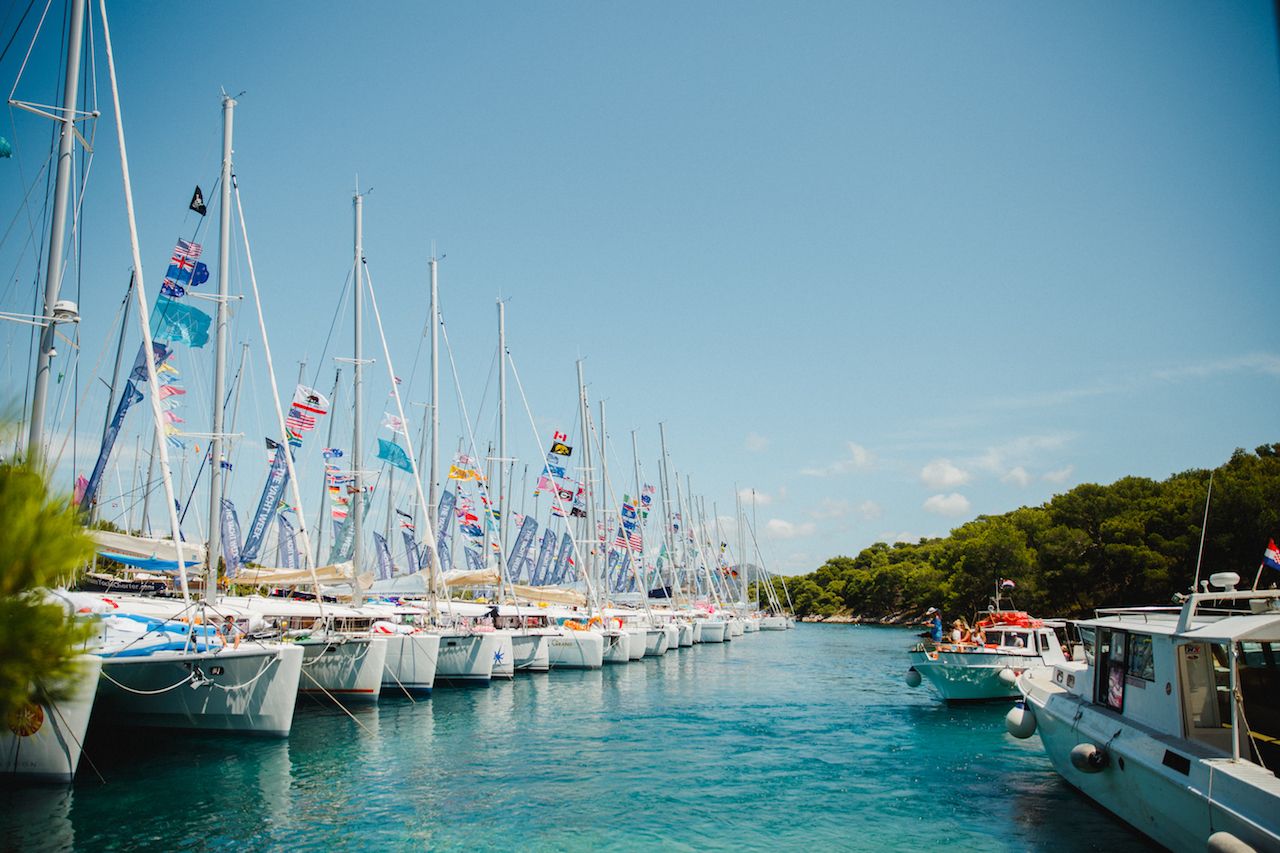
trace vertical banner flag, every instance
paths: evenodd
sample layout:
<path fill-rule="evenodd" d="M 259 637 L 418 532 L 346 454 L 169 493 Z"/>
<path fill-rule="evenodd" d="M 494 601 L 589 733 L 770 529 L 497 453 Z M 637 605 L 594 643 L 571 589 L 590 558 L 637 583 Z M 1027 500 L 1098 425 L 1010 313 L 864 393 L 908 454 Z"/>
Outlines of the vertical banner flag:
<path fill-rule="evenodd" d="M 507 558 L 507 570 L 509 574 L 509 579 L 513 581 L 518 578 L 521 565 L 518 561 L 522 559 L 532 543 L 536 534 L 537 521 L 531 514 L 524 517 L 511 550 Z"/>
<path fill-rule="evenodd" d="M 530 583 L 535 586 L 546 584 L 548 580 L 557 542 L 555 533 L 549 529 L 544 531 L 534 568 L 531 574 Z"/>
<path fill-rule="evenodd" d="M 294 528 L 282 513 L 277 515 L 278 533 L 277 562 L 281 568 L 300 569 L 300 558 Z"/>
<path fill-rule="evenodd" d="M 407 567 L 409 574 L 415 574 L 419 572 L 421 568 L 419 556 L 416 544 L 414 540 L 413 532 L 407 529 L 402 529 L 402 533 L 405 544 L 405 548 Z"/>
<path fill-rule="evenodd" d="M 468 569 L 472 571 L 481 571 L 483 568 L 483 556 L 479 548 L 464 547 L 464 555 Z"/>
<path fill-rule="evenodd" d="M 238 576 L 243 556 L 240 545 L 240 529 L 238 519 L 233 505 L 230 500 L 224 498 L 220 500 L 221 518 L 221 543 L 225 574 L 228 579 Z"/>
<path fill-rule="evenodd" d="M 387 580 L 394 576 L 394 566 L 386 539 L 381 534 L 374 532 L 373 537 L 377 568 L 377 580 Z"/>
<path fill-rule="evenodd" d="M 555 563 L 554 574 L 548 582 L 552 585 L 557 585 L 565 581 L 571 563 L 572 547 L 572 538 L 570 532 L 565 532 L 562 536 L 560 548 Z"/>
<path fill-rule="evenodd" d="M 247 561 L 255 560 L 264 541 L 266 533 L 288 481 L 288 472 L 285 446 L 268 439 L 268 447 L 274 445 L 275 454 L 243 549 L 242 558 Z"/>

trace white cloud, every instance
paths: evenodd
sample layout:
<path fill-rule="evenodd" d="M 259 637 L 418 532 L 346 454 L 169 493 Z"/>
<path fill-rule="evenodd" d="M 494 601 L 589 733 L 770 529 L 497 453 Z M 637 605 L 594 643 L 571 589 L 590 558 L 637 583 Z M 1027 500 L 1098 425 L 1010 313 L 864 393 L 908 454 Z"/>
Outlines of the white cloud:
<path fill-rule="evenodd" d="M 923 483 L 933 489 L 941 489 L 950 488 L 967 483 L 971 478 L 970 474 L 952 463 L 949 459 L 940 458 L 927 463 L 920 472 L 920 477 Z"/>
<path fill-rule="evenodd" d="M 911 532 L 885 532 L 880 534 L 877 540 L 891 544 L 898 543 L 906 543 L 913 544 L 918 542 L 921 537 Z"/>
<path fill-rule="evenodd" d="M 1218 374 L 1236 372 L 1252 372 L 1275 376 L 1280 375 L 1280 355 L 1269 353 L 1254 353 L 1249 355 L 1157 371 L 1152 374 L 1157 379 L 1169 381 L 1191 378 L 1204 378 Z"/>
<path fill-rule="evenodd" d="M 756 453 L 763 452 L 768 448 L 769 442 L 767 438 L 754 432 L 749 432 L 744 440 L 744 446 L 746 450 Z"/>
<path fill-rule="evenodd" d="M 947 495 L 939 494 L 930 497 L 923 503 L 923 508 L 927 511 L 945 516 L 959 516 L 969 513 L 971 506 L 969 500 L 963 495 L 956 493 L 952 493 Z"/>
<path fill-rule="evenodd" d="M 1003 482 L 1011 483 L 1020 487 L 1024 487 L 1028 485 L 1032 478 L 1025 468 L 1021 466 L 1016 466 L 1005 473 L 1001 478 Z"/>
<path fill-rule="evenodd" d="M 883 508 L 875 500 L 867 500 L 860 503 L 857 509 L 860 516 L 867 520 L 871 520 L 879 518 L 883 515 Z"/>
<path fill-rule="evenodd" d="M 813 522 L 795 523 L 777 518 L 771 518 L 765 525 L 765 535 L 772 539 L 794 539 L 811 535 L 817 530 L 817 525 Z"/>
<path fill-rule="evenodd" d="M 1074 465 L 1068 465 L 1063 468 L 1056 470 L 1047 472 L 1043 475 L 1043 479 L 1048 482 L 1058 484 L 1066 482 L 1073 472 Z"/>
<path fill-rule="evenodd" d="M 969 461 L 974 466 L 1001 475 L 1006 474 L 1012 467 L 1032 464 L 1046 451 L 1058 450 L 1066 446 L 1073 437 L 1066 433 L 1052 433 L 1040 435 L 1021 436 L 1001 444 L 988 447 L 983 454 Z"/>
<path fill-rule="evenodd" d="M 849 473 L 855 470 L 866 468 L 874 463 L 874 455 L 864 447 L 854 442 L 847 442 L 848 455 L 826 466 L 801 469 L 800 473 L 807 476 L 823 477 L 840 475 Z"/>
<path fill-rule="evenodd" d="M 833 520 L 845 517 L 853 511 L 852 503 L 843 499 L 832 499 L 828 498 L 823 500 L 819 507 L 810 511 L 811 518 L 822 520 Z"/>
<path fill-rule="evenodd" d="M 762 491 L 748 488 L 743 488 L 738 491 L 738 496 L 744 505 L 767 506 L 774 502 L 774 497 Z"/>

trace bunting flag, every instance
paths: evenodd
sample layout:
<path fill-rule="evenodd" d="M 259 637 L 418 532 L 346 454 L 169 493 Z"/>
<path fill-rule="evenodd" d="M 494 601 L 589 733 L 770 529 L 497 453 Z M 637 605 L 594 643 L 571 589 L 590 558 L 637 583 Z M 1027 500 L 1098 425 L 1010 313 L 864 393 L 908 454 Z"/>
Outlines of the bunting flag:
<path fill-rule="evenodd" d="M 463 549 L 467 567 L 471 571 L 481 571 L 483 568 L 483 556 L 481 550 L 477 548 L 467 547 Z"/>
<path fill-rule="evenodd" d="M 202 251 L 202 245 L 178 239 L 161 286 L 161 295 L 176 299 L 186 296 L 186 287 L 196 287 L 208 280 L 209 274 L 207 266 L 198 260 Z"/>
<path fill-rule="evenodd" d="M 230 500 L 224 498 L 220 500 L 221 516 L 221 547 L 226 578 L 233 578 L 238 575 L 242 562 L 246 559 L 240 545 L 240 529 L 238 519 L 233 505 Z"/>
<path fill-rule="evenodd" d="M 572 447 L 562 442 L 552 442 L 549 453 L 567 457 L 572 455 Z"/>
<path fill-rule="evenodd" d="M 409 458 L 405 450 L 393 441 L 387 441 L 383 439 L 378 439 L 378 447 L 377 458 L 384 460 L 394 467 L 406 472 L 412 473 L 413 469 Z"/>
<path fill-rule="evenodd" d="M 281 568 L 296 569 L 301 568 L 300 561 L 300 555 L 293 526 L 283 514 L 278 514 L 276 519 L 278 528 L 277 563 Z"/>
<path fill-rule="evenodd" d="M 381 534 L 374 532 L 373 537 L 376 560 L 378 580 L 388 580 L 395 575 L 394 566 L 386 539 Z"/>

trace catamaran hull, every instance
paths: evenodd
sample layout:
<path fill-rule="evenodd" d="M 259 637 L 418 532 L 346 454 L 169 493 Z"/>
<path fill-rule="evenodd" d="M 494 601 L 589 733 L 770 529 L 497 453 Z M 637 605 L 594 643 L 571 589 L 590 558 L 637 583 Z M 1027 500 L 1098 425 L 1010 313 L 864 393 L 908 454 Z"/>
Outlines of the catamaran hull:
<path fill-rule="evenodd" d="M 315 696 L 331 695 L 336 698 L 363 701 L 376 701 L 382 689 L 388 645 L 387 640 L 381 638 L 345 637 L 340 640 L 307 640 L 299 643 L 303 650 L 302 676 L 298 686 L 299 693 Z"/>
<path fill-rule="evenodd" d="M 173 728 L 234 732 L 284 737 L 290 732 L 303 658 L 303 649 L 291 644 L 256 645 L 201 653 L 161 652 L 142 657 L 104 659 L 93 720 L 111 725 Z"/>
<path fill-rule="evenodd" d="M 692 647 L 694 644 L 694 625 L 689 623 L 681 623 L 678 627 L 678 645 L 681 647 Z"/>
<path fill-rule="evenodd" d="M 430 692 L 434 685 L 437 670 L 440 641 L 440 635 L 426 633 L 402 635 L 388 635 L 385 639 L 387 650 L 382 679 L 382 690 L 392 694 L 406 692 L 416 694 Z"/>
<path fill-rule="evenodd" d="M 603 663 L 606 637 L 594 631 L 575 631 L 567 630 L 561 634 L 546 636 L 550 667 L 555 668 L 588 669 L 600 669 Z"/>
<path fill-rule="evenodd" d="M 770 631 L 780 631 L 787 630 L 788 626 L 786 617 L 780 616 L 770 616 L 760 619 L 760 629 Z"/>
<path fill-rule="evenodd" d="M 644 630 L 633 628 L 623 628 L 627 635 L 628 660 L 633 661 L 642 659 L 644 657 L 647 645 L 647 634 Z"/>
<path fill-rule="evenodd" d="M 493 665 L 491 671 L 491 678 L 513 679 L 515 672 L 515 657 L 513 640 L 511 635 L 504 632 L 498 632 L 492 635 L 496 638 L 497 645 L 493 654 Z"/>
<path fill-rule="evenodd" d="M 74 777 L 94 704 L 102 661 L 97 656 L 83 655 L 78 660 L 79 671 L 68 699 L 46 705 L 33 703 L 10 720 L 6 731 L 0 732 L 0 777 L 56 783 L 70 782 Z"/>
<path fill-rule="evenodd" d="M 760 629 L 760 618 L 751 618 L 744 621 L 743 625 L 745 633 L 757 633 Z"/>
<path fill-rule="evenodd" d="M 1132 826 L 1174 851 L 1204 851 L 1210 835 L 1226 831 L 1255 850 L 1280 850 L 1280 783 L 1272 773 L 1248 762 L 1233 763 L 1225 758 L 1190 754 L 1186 740 L 1170 746 L 1168 739 L 1153 737 L 1131 722 L 1119 724 L 1116 716 L 1053 684 L 1045 673 L 1024 676 L 1019 680 L 1048 756 L 1058 773 L 1077 789 Z M 1070 761 L 1071 749 L 1086 742 L 1108 753 L 1104 768 L 1085 773 Z"/>
<path fill-rule="evenodd" d="M 730 639 L 738 638 L 744 636 L 745 632 L 745 624 L 740 620 L 736 619 L 728 623 L 729 627 L 729 633 L 728 635 Z"/>
<path fill-rule="evenodd" d="M 705 642 L 702 631 L 703 627 L 703 623 L 699 621 L 695 621 L 692 625 L 692 643 L 699 644 Z"/>
<path fill-rule="evenodd" d="M 679 627 L 673 624 L 667 624 L 662 627 L 666 634 L 667 642 L 667 647 L 665 651 L 676 650 L 679 646 L 680 631 Z"/>
<path fill-rule="evenodd" d="M 660 656 L 664 654 L 669 647 L 669 641 L 665 629 L 661 628 L 651 628 L 644 631 L 645 645 L 643 656 Z"/>
<path fill-rule="evenodd" d="M 728 627 L 726 623 L 720 622 L 705 621 L 701 623 L 701 642 L 706 643 L 724 643 L 728 638 Z"/>
<path fill-rule="evenodd" d="M 542 634 L 514 633 L 511 637 L 515 670 L 525 672 L 547 672 L 550 666 L 550 658 L 548 641 L 550 637 Z"/>
<path fill-rule="evenodd" d="M 632 644 L 631 635 L 622 631 L 601 634 L 603 641 L 603 662 L 613 664 L 626 663 L 631 660 L 630 651 Z"/>
<path fill-rule="evenodd" d="M 938 652 L 932 659 L 927 651 L 910 652 L 912 667 L 935 688 L 945 701 L 955 703 L 1009 700 L 1017 698 L 1019 694 L 1014 678 L 1001 678 L 1001 673 L 1008 669 L 1014 677 L 1031 668 L 1046 669 L 1040 656 L 1025 656 L 994 654 Z"/>
<path fill-rule="evenodd" d="M 490 633 L 471 635 L 443 635 L 440 642 L 436 676 L 437 684 L 445 686 L 472 685 L 487 685 L 491 681 L 495 654 L 499 649 L 498 635 Z"/>

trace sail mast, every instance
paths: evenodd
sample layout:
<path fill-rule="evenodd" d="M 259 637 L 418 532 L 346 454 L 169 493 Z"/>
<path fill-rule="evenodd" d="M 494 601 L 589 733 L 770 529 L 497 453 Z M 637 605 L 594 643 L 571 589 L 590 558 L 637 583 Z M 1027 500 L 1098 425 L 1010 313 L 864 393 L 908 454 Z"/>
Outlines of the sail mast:
<path fill-rule="evenodd" d="M 43 438 L 46 403 L 54 349 L 55 321 L 53 316 L 63 273 L 63 253 L 67 208 L 73 165 L 73 150 L 76 133 L 75 127 L 86 0 L 71 0 L 66 70 L 52 218 L 45 275 L 44 297 L 29 429 L 28 462 L 36 470 L 43 468 Z"/>
<path fill-rule="evenodd" d="M 507 564 L 508 551 L 510 507 L 508 507 L 508 480 L 506 428 L 506 371 L 505 320 L 505 306 L 500 298 L 497 303 L 498 313 L 499 359 L 499 398 L 498 403 L 499 425 L 498 469 L 499 547 L 498 562 L 499 580 L 498 587 L 500 600 L 504 580 L 509 573 L 503 569 L 511 569 Z"/>
<path fill-rule="evenodd" d="M 210 444 L 210 484 L 207 562 L 203 597 L 206 602 L 212 602 L 216 595 L 217 571 L 221 526 L 221 500 L 223 496 L 223 479 L 222 475 L 226 354 L 226 336 L 228 315 L 231 196 L 232 140 L 235 100 L 224 94 L 222 101 L 223 126 L 219 231 L 218 287 L 215 330 L 215 359 L 213 385 L 213 413 Z"/>
<path fill-rule="evenodd" d="M 439 457 L 439 407 L 438 403 L 439 387 L 438 335 L 439 323 L 437 261 L 434 252 L 429 261 L 430 271 L 430 329 L 431 351 L 430 399 L 431 436 L 428 493 L 428 506 L 424 508 L 427 525 L 427 541 L 431 542 L 432 551 L 436 546 L 435 538 L 439 529 L 436 521 L 438 495 L 437 488 Z M 431 587 L 434 595 L 434 578 Z"/>
<path fill-rule="evenodd" d="M 352 466 L 354 491 L 349 509 L 353 533 L 352 570 L 353 602 L 358 605 L 361 594 L 358 577 L 362 562 L 362 530 L 364 495 L 362 427 L 363 408 L 362 393 L 362 371 L 363 365 L 362 334 L 363 284 L 362 211 L 363 197 L 357 188 L 353 198 L 354 224 L 353 281 L 353 307 L 354 329 L 353 360 L 353 409 Z"/>

